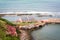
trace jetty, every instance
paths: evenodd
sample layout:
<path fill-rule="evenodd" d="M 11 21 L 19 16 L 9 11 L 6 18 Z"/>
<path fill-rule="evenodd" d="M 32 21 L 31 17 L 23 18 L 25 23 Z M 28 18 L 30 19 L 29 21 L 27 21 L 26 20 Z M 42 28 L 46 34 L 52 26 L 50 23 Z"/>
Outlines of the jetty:
<path fill-rule="evenodd" d="M 60 19 L 47 19 L 47 21 L 43 20 L 44 21 L 40 21 L 34 24 L 25 25 L 23 26 L 19 26 L 19 29 L 21 33 L 20 36 L 20 40 L 32 40 L 32 36 L 28 33 L 31 33 L 28 31 L 33 31 L 42 27 L 47 24 L 52 23 L 59 23 L 60 25 Z"/>
<path fill-rule="evenodd" d="M 19 25 L 19 29 L 28 30 L 29 30 L 41 27 L 45 25 L 45 23 L 37 23 L 28 25 L 20 26 Z"/>
<path fill-rule="evenodd" d="M 60 24 L 60 19 L 58 18 L 49 18 L 47 22 L 45 23 L 49 23 Z"/>
<path fill-rule="evenodd" d="M 32 35 L 31 37 L 31 32 L 39 28 L 44 26 L 46 24 L 44 23 L 41 22 L 33 24 L 23 26 L 19 26 L 19 29 L 21 33 L 20 34 L 20 40 L 33 40 Z"/>

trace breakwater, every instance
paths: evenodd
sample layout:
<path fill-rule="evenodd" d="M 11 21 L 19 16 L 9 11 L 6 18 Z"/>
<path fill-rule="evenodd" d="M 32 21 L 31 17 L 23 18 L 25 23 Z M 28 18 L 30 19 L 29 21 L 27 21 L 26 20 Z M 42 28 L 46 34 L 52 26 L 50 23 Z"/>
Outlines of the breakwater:
<path fill-rule="evenodd" d="M 19 29 L 21 33 L 20 34 L 20 40 L 33 40 L 33 37 L 31 36 L 31 32 L 38 29 L 43 27 L 45 24 L 46 23 L 40 23 L 42 24 L 37 23 L 39 24 L 33 24 L 35 25 L 30 24 L 29 26 L 20 26 Z"/>
<path fill-rule="evenodd" d="M 20 40 L 34 40 L 32 36 L 31 37 L 31 32 L 37 30 L 41 28 L 48 23 L 44 22 L 39 22 L 41 23 L 32 24 L 24 26 L 19 26 L 19 29 L 21 33 L 20 36 Z M 53 23 L 52 21 L 51 23 Z M 55 21 L 54 23 L 56 23 Z"/>

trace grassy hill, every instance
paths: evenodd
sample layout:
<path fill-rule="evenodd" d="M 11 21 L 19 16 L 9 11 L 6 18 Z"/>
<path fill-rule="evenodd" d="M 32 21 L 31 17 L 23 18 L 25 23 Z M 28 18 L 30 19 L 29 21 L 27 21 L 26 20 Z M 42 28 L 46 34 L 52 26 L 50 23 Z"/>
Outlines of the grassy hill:
<path fill-rule="evenodd" d="M 16 26 L 16 25 L 5 19 L 1 18 L 0 19 L 0 40 L 19 40 L 19 37 L 8 35 L 6 34 L 7 26 L 5 25 L 11 25 L 12 27 L 15 26 Z"/>

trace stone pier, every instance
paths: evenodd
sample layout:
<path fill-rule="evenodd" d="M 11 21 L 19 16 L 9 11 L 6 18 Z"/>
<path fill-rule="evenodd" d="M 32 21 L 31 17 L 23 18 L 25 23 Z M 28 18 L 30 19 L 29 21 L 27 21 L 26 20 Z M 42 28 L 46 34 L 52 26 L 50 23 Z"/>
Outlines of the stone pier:
<path fill-rule="evenodd" d="M 35 30 L 36 30 L 36 27 L 38 29 L 46 24 L 44 23 L 40 23 L 42 24 L 37 24 L 33 25 L 25 26 L 20 27 L 19 29 L 21 33 L 20 34 L 20 40 L 33 40 L 32 35 L 31 37 L 31 32 Z"/>

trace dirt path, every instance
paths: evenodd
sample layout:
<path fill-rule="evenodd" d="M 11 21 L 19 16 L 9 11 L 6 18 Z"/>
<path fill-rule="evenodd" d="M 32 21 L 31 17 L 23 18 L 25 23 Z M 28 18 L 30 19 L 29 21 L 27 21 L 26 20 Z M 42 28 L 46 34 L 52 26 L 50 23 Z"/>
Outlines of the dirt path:
<path fill-rule="evenodd" d="M 25 30 L 20 30 L 21 34 L 20 35 L 20 40 L 32 40 L 32 38 L 29 32 Z"/>

